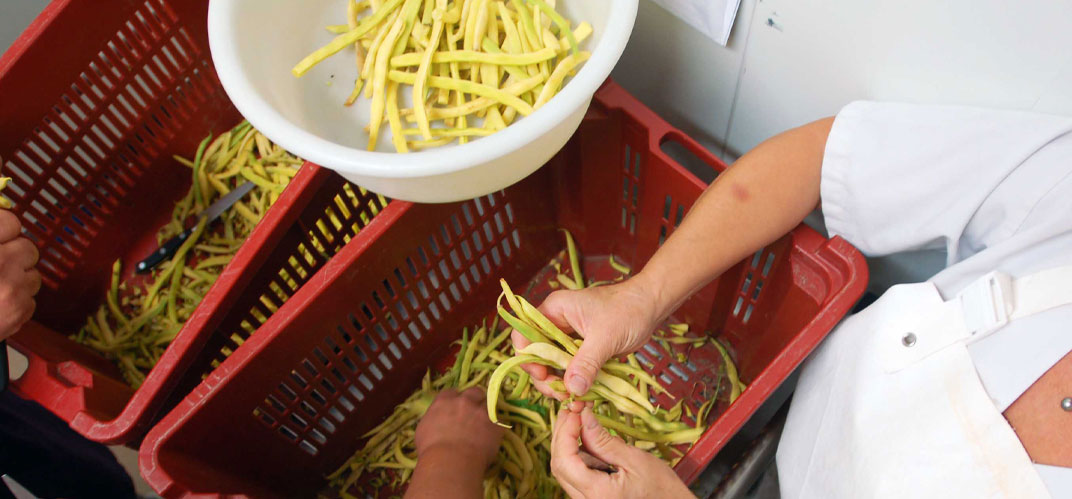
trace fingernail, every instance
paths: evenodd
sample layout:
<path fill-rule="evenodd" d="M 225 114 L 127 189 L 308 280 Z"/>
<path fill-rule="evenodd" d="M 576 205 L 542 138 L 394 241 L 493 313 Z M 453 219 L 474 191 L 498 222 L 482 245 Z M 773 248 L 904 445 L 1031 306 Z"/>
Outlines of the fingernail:
<path fill-rule="evenodd" d="M 567 386 L 572 394 L 577 395 L 582 395 L 587 392 L 588 386 L 586 380 L 579 376 L 574 375 L 567 381 Z"/>

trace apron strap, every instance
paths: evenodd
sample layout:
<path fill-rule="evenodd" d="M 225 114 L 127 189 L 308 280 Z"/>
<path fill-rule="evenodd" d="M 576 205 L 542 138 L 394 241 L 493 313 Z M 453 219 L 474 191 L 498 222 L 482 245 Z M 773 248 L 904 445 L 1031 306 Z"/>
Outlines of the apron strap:
<path fill-rule="evenodd" d="M 1072 266 L 1063 266 L 1045 270 L 1015 279 L 1007 274 L 995 271 L 985 275 L 968 286 L 955 299 L 960 302 L 965 324 L 969 333 L 968 343 L 973 342 L 985 337 L 1005 325 L 1011 320 L 1020 318 L 1072 303 Z"/>

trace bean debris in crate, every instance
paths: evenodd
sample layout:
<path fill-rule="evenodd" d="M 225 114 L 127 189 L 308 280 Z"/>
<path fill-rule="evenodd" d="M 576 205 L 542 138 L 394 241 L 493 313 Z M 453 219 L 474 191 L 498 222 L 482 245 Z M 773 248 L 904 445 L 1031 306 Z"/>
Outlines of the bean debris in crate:
<path fill-rule="evenodd" d="M 343 466 L 329 476 L 332 489 L 324 494 L 339 497 L 381 496 L 403 492 L 417 463 L 415 436 L 416 427 L 438 391 L 451 388 L 462 390 L 479 385 L 487 394 L 488 416 L 492 421 L 507 427 L 498 455 L 484 479 L 485 497 L 560 497 L 564 492 L 549 471 L 551 430 L 563 402 L 538 393 L 526 372 L 519 367 L 522 362 L 537 362 L 562 372 L 581 342 L 565 334 L 544 317 L 525 296 L 516 296 L 504 280 L 495 318 L 463 331 L 453 363 L 434 377 L 429 369 L 419 387 L 380 424 L 365 434 L 365 444 Z M 592 401 L 597 418 L 612 434 L 674 466 L 702 433 L 713 404 L 731 405 L 745 387 L 726 348 L 712 337 L 689 335 L 689 325 L 671 320 L 657 331 L 655 339 L 640 352 L 607 362 L 589 393 L 577 400 Z M 568 247 L 530 281 L 526 294 L 540 300 L 555 288 L 581 289 L 623 281 L 632 271 L 612 256 L 582 259 L 568 230 L 564 232 Z M 647 355 L 670 358 L 671 368 L 685 381 L 684 370 L 699 371 L 690 358 L 707 347 L 707 361 L 713 352 L 723 360 L 696 375 L 703 380 L 701 391 L 692 392 L 670 378 L 660 381 L 648 373 L 653 366 Z M 511 345 L 510 333 L 515 329 L 534 343 L 517 352 Z M 552 390 L 568 396 L 560 380 L 550 382 Z M 685 345 L 685 351 L 674 351 L 671 345 Z"/>

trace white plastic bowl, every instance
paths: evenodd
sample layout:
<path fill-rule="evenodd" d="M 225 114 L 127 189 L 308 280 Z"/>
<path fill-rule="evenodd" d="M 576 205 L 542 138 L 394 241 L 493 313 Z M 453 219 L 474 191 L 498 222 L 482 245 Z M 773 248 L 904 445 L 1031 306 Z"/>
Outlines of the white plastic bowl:
<path fill-rule="evenodd" d="M 547 162 L 567 141 L 581 121 L 596 90 L 608 76 L 625 48 L 637 14 L 638 0 L 558 0 L 557 9 L 575 24 L 587 20 L 595 32 L 582 46 L 593 55 L 552 100 L 529 116 L 520 118 L 501 132 L 460 145 L 451 145 L 405 154 L 394 153 L 385 128 L 376 152 L 367 152 L 368 101 L 362 98 L 352 107 L 343 106 L 357 74 L 352 51 L 345 50 L 321 63 L 299 80 L 289 70 L 301 59 L 333 38 L 324 26 L 345 22 L 346 0 L 210 0 L 208 30 L 213 62 L 224 88 L 240 112 L 267 137 L 299 156 L 334 170 L 352 182 L 395 199 L 432 203 L 464 200 L 494 192 L 519 181 Z"/>

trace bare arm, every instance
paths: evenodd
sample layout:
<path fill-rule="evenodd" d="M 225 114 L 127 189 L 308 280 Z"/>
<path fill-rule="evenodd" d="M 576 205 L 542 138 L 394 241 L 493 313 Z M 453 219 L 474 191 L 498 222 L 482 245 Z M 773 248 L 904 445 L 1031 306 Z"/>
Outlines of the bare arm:
<path fill-rule="evenodd" d="M 418 456 L 416 467 L 406 493 L 406 499 L 430 498 L 445 499 L 479 498 L 484 496 L 483 480 L 485 472 L 497 454 L 504 431 L 487 418 L 485 393 L 479 388 L 474 387 L 460 393 L 453 390 L 445 390 L 439 394 L 418 425 L 415 437 Z"/>
<path fill-rule="evenodd" d="M 618 285 L 571 291 L 559 291 L 550 295 L 539 309 L 564 330 L 577 332 L 586 340 L 566 371 L 565 382 L 571 392 L 578 395 L 585 393 L 599 368 L 612 356 L 637 350 L 649 339 L 654 328 L 691 295 L 743 258 L 789 231 L 817 206 L 819 199 L 821 170 L 826 142 L 834 118 L 826 118 L 783 133 L 764 142 L 742 157 L 707 188 L 691 209 L 681 225 L 636 276 Z M 541 391 L 552 394 L 545 386 L 549 375 L 543 366 L 524 365 Z M 520 348 L 529 342 L 519 335 L 514 335 L 515 346 Z"/>
<path fill-rule="evenodd" d="M 682 223 L 637 276 L 635 284 L 644 287 L 655 295 L 658 315 L 665 318 L 686 299 L 730 267 L 795 227 L 816 207 L 819 201 L 821 168 L 826 141 L 834 118 L 826 118 L 783 133 L 764 142 L 742 157 L 705 190 Z"/>

